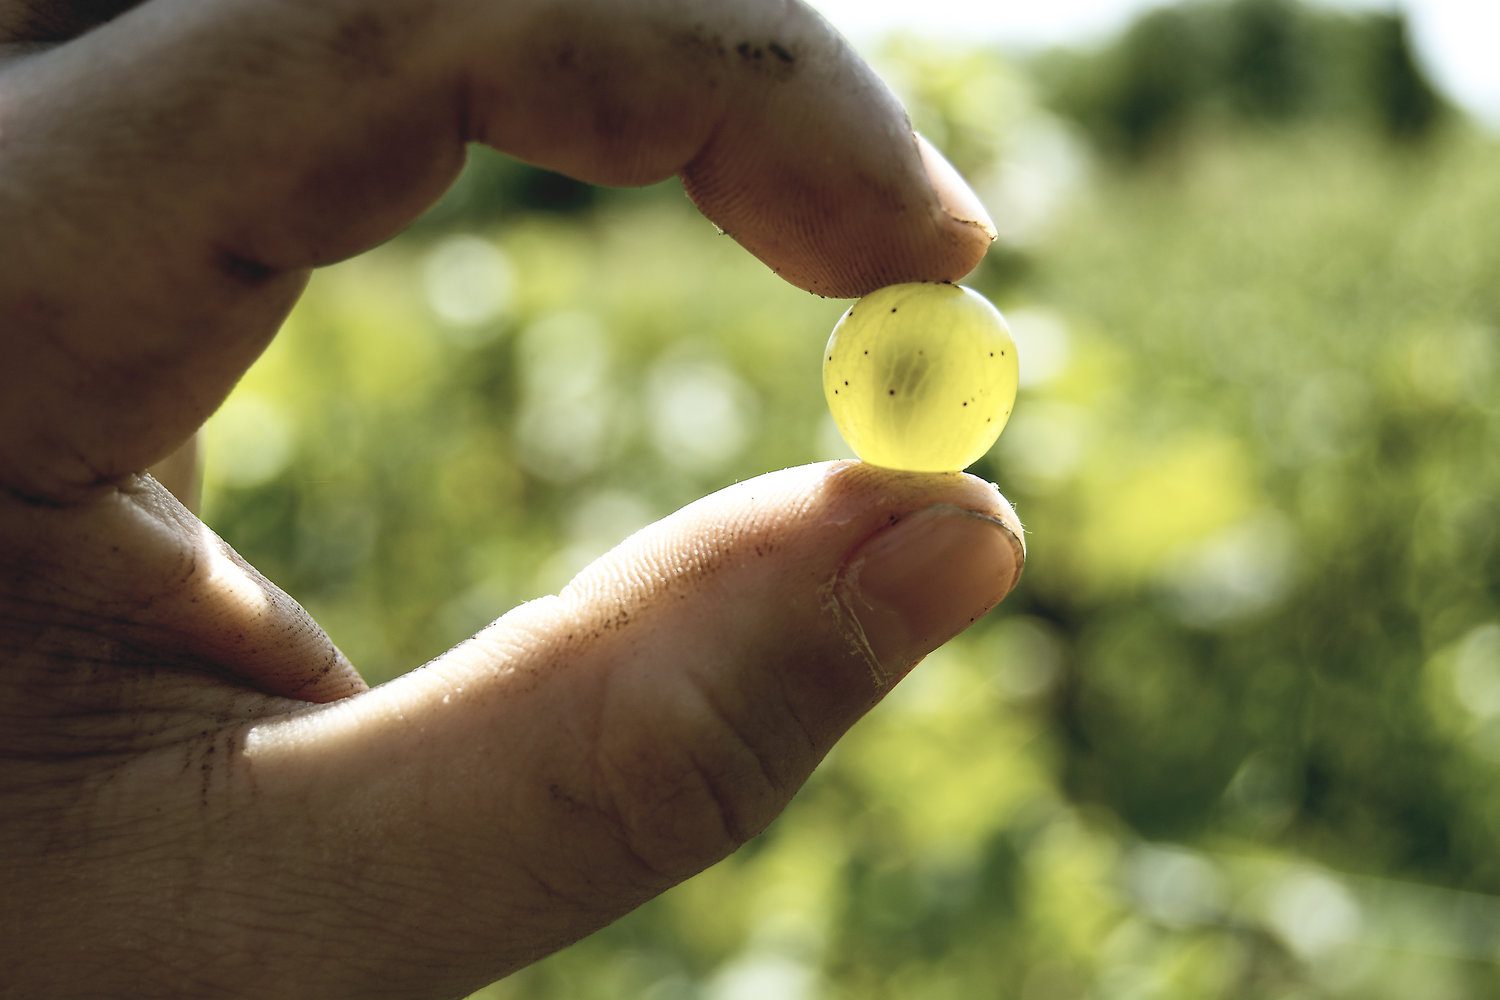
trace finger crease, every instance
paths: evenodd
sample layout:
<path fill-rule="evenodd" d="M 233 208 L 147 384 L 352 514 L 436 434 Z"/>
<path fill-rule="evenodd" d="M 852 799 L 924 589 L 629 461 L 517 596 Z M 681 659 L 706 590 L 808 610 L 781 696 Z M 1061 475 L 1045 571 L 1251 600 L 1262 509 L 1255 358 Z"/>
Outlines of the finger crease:
<path fill-rule="evenodd" d="M 256 288 L 264 285 L 280 273 L 279 269 L 260 260 L 232 250 L 221 245 L 214 248 L 213 255 L 213 262 L 217 270 L 231 279 L 235 284 L 250 288 Z"/>

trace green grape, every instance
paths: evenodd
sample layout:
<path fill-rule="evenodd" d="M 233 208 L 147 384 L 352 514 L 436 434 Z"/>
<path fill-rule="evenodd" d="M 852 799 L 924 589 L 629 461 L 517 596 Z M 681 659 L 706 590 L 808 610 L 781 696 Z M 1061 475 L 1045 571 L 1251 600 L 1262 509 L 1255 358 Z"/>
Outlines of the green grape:
<path fill-rule="evenodd" d="M 830 411 L 844 439 L 861 459 L 874 465 L 913 471 L 936 472 L 961 470 L 981 458 L 996 441 L 1011 412 L 1017 390 L 1018 362 L 1014 343 L 1004 318 L 988 301 L 970 289 L 947 283 L 905 283 L 882 288 L 857 301 L 837 322 L 825 352 L 823 384 Z"/>

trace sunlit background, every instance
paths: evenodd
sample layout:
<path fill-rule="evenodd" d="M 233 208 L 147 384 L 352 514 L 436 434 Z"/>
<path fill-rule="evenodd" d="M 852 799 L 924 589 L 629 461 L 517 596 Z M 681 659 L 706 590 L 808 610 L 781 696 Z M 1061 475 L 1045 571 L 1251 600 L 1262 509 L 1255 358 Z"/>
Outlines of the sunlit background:
<path fill-rule="evenodd" d="M 828 2 L 821 7 L 847 30 L 990 205 L 1002 237 L 969 281 L 1008 313 L 1021 351 L 1023 385 L 1010 428 L 976 472 L 1001 484 L 1028 526 L 1030 559 L 1020 591 L 971 633 L 933 656 L 838 748 L 777 825 L 731 859 L 569 950 L 482 992 L 485 998 L 696 1000 L 1198 998 L 1461 1000 L 1500 996 L 1500 155 L 1500 91 L 1496 5 L 1482 0 L 1308 8 L 1286 0 L 976 4 Z M 634 529 L 738 478 L 844 453 L 820 397 L 819 350 L 843 305 L 787 288 L 694 213 L 677 186 L 600 192 L 481 153 L 450 196 L 412 231 L 371 254 L 321 273 L 288 327 L 208 427 L 207 520 L 310 609 L 373 682 L 436 655 L 519 601 L 549 592 Z"/>

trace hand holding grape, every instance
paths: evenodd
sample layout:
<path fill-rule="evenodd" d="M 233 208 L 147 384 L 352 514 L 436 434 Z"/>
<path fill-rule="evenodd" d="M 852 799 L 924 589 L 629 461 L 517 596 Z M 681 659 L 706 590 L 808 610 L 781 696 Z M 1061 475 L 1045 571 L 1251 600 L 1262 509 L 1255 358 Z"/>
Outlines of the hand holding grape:
<path fill-rule="evenodd" d="M 844 43 L 809 10 L 777 3 L 325 3 L 0 0 L 0 672 L 0 943 L 6 984 L 25 996 L 117 995 L 446 996 L 474 987 L 566 944 L 721 857 L 770 821 L 838 736 L 879 698 L 888 682 L 1003 597 L 1021 571 L 1020 527 L 1002 497 L 978 479 L 906 475 L 845 463 L 789 470 L 737 485 L 658 523 L 591 567 L 561 593 L 521 607 L 424 668 L 372 691 L 316 624 L 142 471 L 186 442 L 275 333 L 313 267 L 350 256 L 398 232 L 445 188 L 474 140 L 593 182 L 637 185 L 677 173 L 705 213 L 788 280 L 825 295 L 853 296 L 896 281 L 960 278 L 980 258 L 991 234 L 981 208 L 940 157 L 914 139 L 897 103 Z"/>

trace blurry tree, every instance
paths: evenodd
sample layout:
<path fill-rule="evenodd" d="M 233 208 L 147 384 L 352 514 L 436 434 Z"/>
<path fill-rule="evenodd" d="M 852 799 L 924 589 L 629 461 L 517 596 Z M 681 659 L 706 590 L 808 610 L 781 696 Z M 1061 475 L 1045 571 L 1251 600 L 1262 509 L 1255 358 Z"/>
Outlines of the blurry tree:
<path fill-rule="evenodd" d="M 1444 103 L 1414 61 L 1406 18 L 1399 14 L 1375 14 L 1370 23 L 1369 65 L 1365 75 L 1374 93 L 1381 124 L 1396 139 L 1418 139 L 1426 136 L 1444 113 Z"/>
<path fill-rule="evenodd" d="M 1306 113 L 1316 85 L 1313 68 L 1317 58 L 1303 12 L 1293 0 L 1240 0 L 1228 6 L 1223 15 L 1224 45 L 1222 83 L 1231 109 L 1251 120 L 1286 120 Z"/>
<path fill-rule="evenodd" d="M 1150 10 L 1105 48 L 1088 53 L 1054 53 L 1038 66 L 1051 106 L 1080 123 L 1104 150 L 1134 162 L 1171 145 L 1189 129 L 1245 123 L 1263 126 L 1313 120 L 1378 128 L 1394 139 L 1413 140 L 1425 137 L 1446 113 L 1446 107 L 1413 58 L 1403 13 L 1352 14 L 1311 7 L 1294 0 L 1198 0 Z"/>

